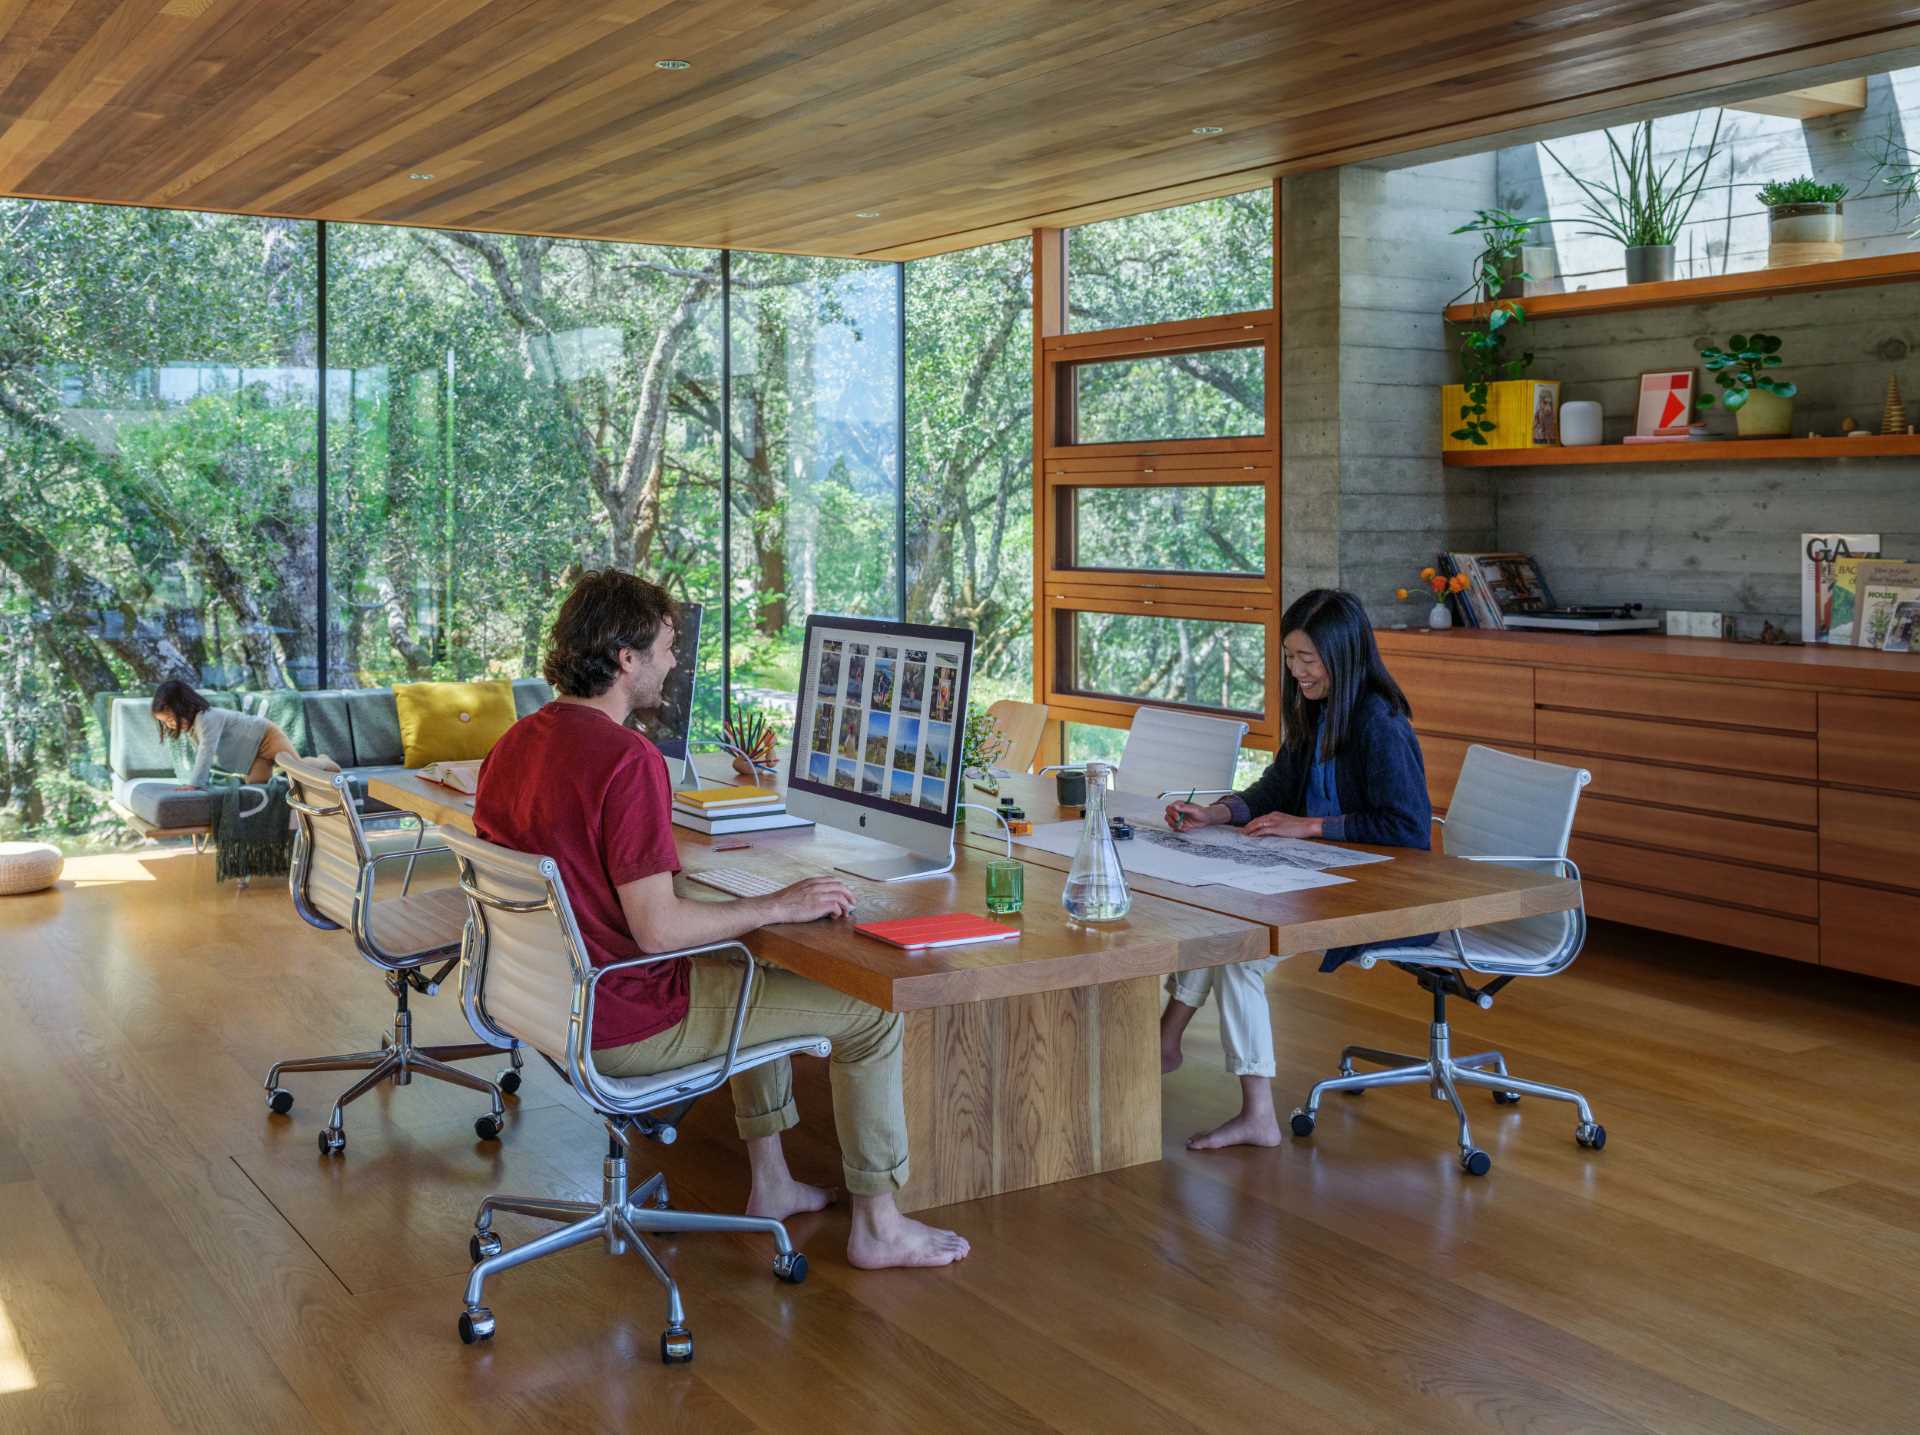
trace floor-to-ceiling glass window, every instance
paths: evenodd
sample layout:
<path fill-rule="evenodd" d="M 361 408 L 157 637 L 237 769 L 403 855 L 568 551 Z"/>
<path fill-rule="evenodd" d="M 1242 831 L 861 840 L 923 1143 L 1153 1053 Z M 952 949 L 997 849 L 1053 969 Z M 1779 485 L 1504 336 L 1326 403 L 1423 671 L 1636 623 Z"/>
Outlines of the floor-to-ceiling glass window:
<path fill-rule="evenodd" d="M 433 678 L 509 677 L 538 673 L 545 630 L 572 577 L 591 567 L 635 570 L 707 609 L 696 692 L 696 728 L 709 735 L 717 729 L 720 699 L 720 401 L 721 255 L 708 251 L 371 226 L 328 226 L 329 558 L 334 680 L 370 685 Z"/>
<path fill-rule="evenodd" d="M 897 617 L 901 431 L 898 271 L 892 264 L 735 252 L 730 275 L 730 470 L 732 529 L 733 676 L 735 699 L 790 718 L 805 617 L 812 612 Z"/>
<path fill-rule="evenodd" d="M 316 511 L 316 226 L 303 222 L 0 199 L 0 833 L 47 830 L 77 841 L 111 836 L 105 754 L 106 694 L 147 691 L 173 675 L 222 689 L 306 686 L 316 681 L 319 576 Z"/>

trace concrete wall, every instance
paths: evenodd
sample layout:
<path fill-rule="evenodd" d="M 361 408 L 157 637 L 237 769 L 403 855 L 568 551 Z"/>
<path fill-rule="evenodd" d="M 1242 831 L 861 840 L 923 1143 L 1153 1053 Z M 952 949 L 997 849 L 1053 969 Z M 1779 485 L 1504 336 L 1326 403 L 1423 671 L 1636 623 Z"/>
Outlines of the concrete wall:
<path fill-rule="evenodd" d="M 1896 459 L 1521 469 L 1474 475 L 1440 467 L 1437 386 L 1458 376 L 1438 312 L 1465 284 L 1475 245 L 1446 232 L 1491 204 L 1552 217 L 1566 288 L 1624 283 L 1617 243 L 1578 236 L 1579 191 L 1536 145 L 1394 171 L 1364 166 L 1285 180 L 1283 221 L 1284 551 L 1287 596 L 1324 583 L 1359 592 L 1380 622 L 1418 621 L 1422 613 L 1389 595 L 1438 549 L 1516 548 L 1534 553 L 1563 602 L 1625 601 L 1721 611 L 1798 630 L 1798 537 L 1813 530 L 1881 532 L 1886 552 L 1920 559 L 1920 465 Z M 1843 416 L 1876 428 L 1888 372 L 1897 372 L 1913 418 L 1920 419 L 1920 286 L 1900 286 L 1531 323 L 1525 333 L 1537 376 L 1563 379 L 1563 398 L 1601 401 L 1609 442 L 1631 430 L 1641 372 L 1697 366 L 1699 349 L 1757 329 L 1783 338 L 1784 374 L 1801 387 L 1795 429 L 1835 433 Z M 1804 122 L 1727 112 L 1710 190 L 1681 245 L 1683 275 L 1765 267 L 1766 219 L 1753 201 L 1755 183 L 1805 172 L 1862 186 L 1871 166 L 1859 143 L 1888 132 L 1920 148 L 1920 70 L 1872 78 L 1866 113 Z M 1916 248 L 1883 199 L 1848 203 L 1849 256 Z M 1585 176 L 1605 173 L 1605 140 L 1597 134 L 1553 142 L 1553 150 Z M 1663 152 L 1685 143 L 1693 121 L 1681 115 L 1656 126 Z M 1731 435 L 1730 417 L 1710 419 Z"/>

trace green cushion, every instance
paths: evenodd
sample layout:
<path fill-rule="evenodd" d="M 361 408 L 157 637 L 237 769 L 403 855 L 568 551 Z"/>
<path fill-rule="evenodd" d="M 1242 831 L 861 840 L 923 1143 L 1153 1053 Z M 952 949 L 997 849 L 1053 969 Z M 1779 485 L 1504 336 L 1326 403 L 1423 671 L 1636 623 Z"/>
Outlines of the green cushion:
<path fill-rule="evenodd" d="M 348 716 L 353 755 L 351 766 L 398 766 L 405 760 L 395 695 L 390 688 L 349 690 L 343 696 Z"/>
<path fill-rule="evenodd" d="M 512 685 L 517 717 L 526 717 L 553 699 L 553 689 L 542 677 L 514 679 Z"/>

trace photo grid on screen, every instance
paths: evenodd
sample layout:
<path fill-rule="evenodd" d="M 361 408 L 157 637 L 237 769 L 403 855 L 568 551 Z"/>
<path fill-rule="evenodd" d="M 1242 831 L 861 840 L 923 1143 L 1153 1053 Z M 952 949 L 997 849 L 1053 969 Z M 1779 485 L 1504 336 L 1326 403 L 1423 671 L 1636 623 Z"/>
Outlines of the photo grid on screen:
<path fill-rule="evenodd" d="M 804 773 L 815 782 L 935 813 L 945 813 L 950 785 L 955 781 L 957 704 L 961 654 L 951 649 L 907 647 L 856 632 L 826 630 L 818 644 L 806 690 L 811 709 L 799 726 L 810 742 Z"/>

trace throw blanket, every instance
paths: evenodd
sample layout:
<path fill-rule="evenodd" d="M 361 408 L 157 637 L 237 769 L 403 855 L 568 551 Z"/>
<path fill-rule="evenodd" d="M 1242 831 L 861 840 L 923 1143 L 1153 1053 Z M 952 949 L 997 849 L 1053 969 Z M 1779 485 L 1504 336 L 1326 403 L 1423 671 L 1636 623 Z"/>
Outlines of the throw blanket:
<path fill-rule="evenodd" d="M 287 801 L 288 783 L 284 775 L 277 774 L 265 785 L 266 803 L 245 817 L 240 814 L 259 803 L 259 794 L 236 785 L 225 786 L 219 793 L 213 824 L 213 840 L 217 854 L 216 880 L 223 882 L 230 877 L 280 876 L 289 873 L 293 838 Z"/>

